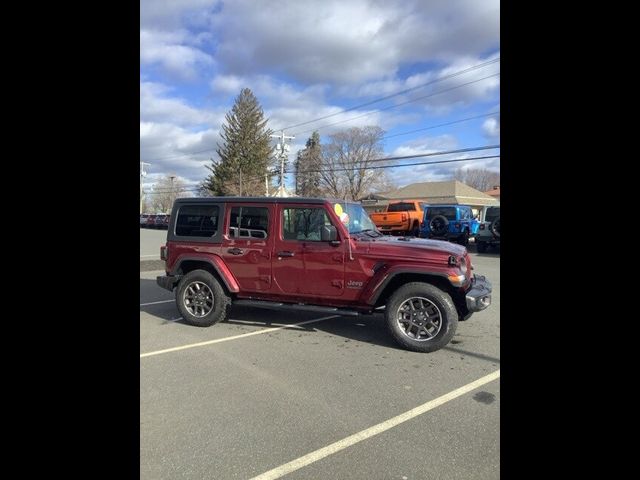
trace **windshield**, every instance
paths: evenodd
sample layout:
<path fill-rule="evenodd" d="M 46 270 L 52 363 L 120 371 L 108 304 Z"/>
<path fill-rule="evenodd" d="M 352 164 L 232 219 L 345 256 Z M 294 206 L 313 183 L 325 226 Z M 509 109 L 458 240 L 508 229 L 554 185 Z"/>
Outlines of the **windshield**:
<path fill-rule="evenodd" d="M 360 204 L 352 203 L 334 203 L 333 206 L 335 212 L 341 220 L 343 224 L 347 227 L 350 234 L 357 233 L 367 230 L 377 231 L 375 224 L 372 222 L 367 213 Z"/>
<path fill-rule="evenodd" d="M 438 215 L 442 215 L 448 220 L 456 220 L 456 211 L 455 207 L 428 207 L 426 210 L 426 214 L 425 218 L 430 219 Z"/>

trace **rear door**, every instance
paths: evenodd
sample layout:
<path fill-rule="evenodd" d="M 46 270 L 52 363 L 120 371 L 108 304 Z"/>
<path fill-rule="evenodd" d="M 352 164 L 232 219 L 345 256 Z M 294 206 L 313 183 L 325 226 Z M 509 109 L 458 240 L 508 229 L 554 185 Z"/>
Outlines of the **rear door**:
<path fill-rule="evenodd" d="M 271 253 L 273 242 L 272 227 L 274 215 L 274 204 L 229 203 L 226 209 L 221 255 L 238 282 L 242 291 L 249 292 L 259 292 L 269 290 L 271 286 Z"/>

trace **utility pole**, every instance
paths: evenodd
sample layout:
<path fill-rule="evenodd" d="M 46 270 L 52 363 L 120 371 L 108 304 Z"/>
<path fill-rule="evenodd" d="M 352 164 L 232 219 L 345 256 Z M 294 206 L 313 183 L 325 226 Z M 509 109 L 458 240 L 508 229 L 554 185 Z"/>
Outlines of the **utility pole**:
<path fill-rule="evenodd" d="M 170 189 L 170 200 L 169 211 L 170 213 L 172 208 L 174 201 L 175 203 L 174 190 L 174 180 L 176 177 L 176 175 L 170 175 L 171 188 Z"/>
<path fill-rule="evenodd" d="M 143 206 L 144 192 L 145 194 L 143 187 L 143 178 L 146 177 L 147 173 L 144 169 L 144 165 L 149 166 L 152 164 L 144 162 L 141 161 L 140 164 L 140 214 L 142 214 Z"/>
<path fill-rule="evenodd" d="M 272 138 L 278 138 L 279 142 L 276 146 L 276 150 L 277 152 L 276 157 L 280 159 L 280 170 L 279 187 L 277 192 L 275 196 L 285 196 L 284 181 L 284 168 L 285 162 L 287 159 L 289 149 L 290 151 L 290 146 L 284 142 L 288 139 L 292 140 L 296 136 L 286 136 L 283 129 L 280 135 L 271 135 Z"/>

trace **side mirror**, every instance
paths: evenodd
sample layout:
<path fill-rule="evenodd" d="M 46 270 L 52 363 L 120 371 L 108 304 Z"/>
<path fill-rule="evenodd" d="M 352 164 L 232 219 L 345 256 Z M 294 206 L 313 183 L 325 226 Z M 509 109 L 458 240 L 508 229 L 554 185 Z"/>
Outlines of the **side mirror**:
<path fill-rule="evenodd" d="M 321 228 L 321 241 L 326 242 L 333 242 L 337 240 L 337 232 L 336 228 L 332 225 L 323 225 Z"/>

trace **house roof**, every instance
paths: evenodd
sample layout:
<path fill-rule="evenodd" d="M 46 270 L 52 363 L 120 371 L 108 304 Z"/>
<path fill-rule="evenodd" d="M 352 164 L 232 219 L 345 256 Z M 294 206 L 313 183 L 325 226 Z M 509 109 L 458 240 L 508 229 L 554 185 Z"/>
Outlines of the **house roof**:
<path fill-rule="evenodd" d="M 493 197 L 500 197 L 500 186 L 495 186 L 490 190 L 483 192 Z"/>
<path fill-rule="evenodd" d="M 386 198 L 394 200 L 416 199 L 417 198 L 433 204 L 459 204 L 482 205 L 489 205 L 496 204 L 497 200 L 491 196 L 484 193 L 456 180 L 450 181 L 414 183 L 385 194 Z"/>

